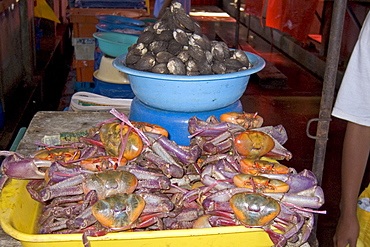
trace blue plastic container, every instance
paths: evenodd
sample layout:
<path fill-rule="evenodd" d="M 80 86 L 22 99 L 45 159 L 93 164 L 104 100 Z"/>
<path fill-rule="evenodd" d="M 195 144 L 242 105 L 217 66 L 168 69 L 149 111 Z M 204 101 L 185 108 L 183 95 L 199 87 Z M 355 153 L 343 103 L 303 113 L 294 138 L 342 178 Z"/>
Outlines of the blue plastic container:
<path fill-rule="evenodd" d="M 144 28 L 144 27 L 128 25 L 127 24 L 123 24 L 105 23 L 98 23 L 96 26 L 97 30 L 101 32 L 107 32 L 122 33 L 134 35 L 138 36 L 143 32 Z"/>
<path fill-rule="evenodd" d="M 129 0 L 131 1 L 113 0 L 105 1 L 99 0 L 76 0 L 75 5 L 75 7 L 84 8 L 99 8 L 128 9 L 147 9 L 147 7 L 145 1 L 141 0 Z"/>
<path fill-rule="evenodd" d="M 105 54 L 112 57 L 116 57 L 120 55 L 124 54 L 128 52 L 128 48 L 133 44 L 137 42 L 139 36 L 121 33 L 105 32 L 94 32 L 93 37 L 97 39 L 100 50 Z"/>
<path fill-rule="evenodd" d="M 145 104 L 139 100 L 135 97 L 132 102 L 129 115 L 129 121 L 141 121 L 149 123 L 156 124 L 164 128 L 168 131 L 169 135 L 169 139 L 175 142 L 180 145 L 189 145 L 190 143 L 188 128 L 188 121 L 191 117 L 195 116 L 202 120 L 206 120 L 209 116 L 214 115 L 219 118 L 221 114 L 229 112 L 238 112 L 242 113 L 243 111 L 241 102 L 237 101 L 230 105 L 222 108 L 210 111 L 198 112 L 176 112 L 163 110 L 152 107 Z"/>
<path fill-rule="evenodd" d="M 99 21 L 101 23 L 107 23 L 120 24 L 124 24 L 134 26 L 145 26 L 147 25 L 143 22 L 139 20 L 131 18 L 121 16 L 113 15 L 97 15 L 96 17 Z"/>
<path fill-rule="evenodd" d="M 87 92 L 91 92 L 93 91 L 95 87 L 95 83 L 93 82 L 81 82 L 77 81 L 74 83 L 74 87 L 75 91 L 80 92 L 82 91 Z"/>
<path fill-rule="evenodd" d="M 263 69 L 265 65 L 265 61 L 260 56 L 251 53 L 245 52 L 248 57 L 251 64 L 251 68 L 243 71 L 233 73 L 209 75 L 199 75 L 193 76 L 161 74 L 141 71 L 128 68 L 125 64 L 126 54 L 118 56 L 113 62 L 113 66 L 119 70 L 127 74 L 129 80 L 133 91 L 138 99 L 147 105 L 164 110 L 180 112 L 200 112 L 213 110 L 228 106 L 240 99 L 247 87 L 249 81 L 250 75 L 255 73 Z"/>
<path fill-rule="evenodd" d="M 130 84 L 125 84 L 111 83 L 100 80 L 95 77 L 93 78 L 95 85 L 95 86 L 92 92 L 100 95 L 112 98 L 122 98 L 131 99 L 135 97 Z"/>

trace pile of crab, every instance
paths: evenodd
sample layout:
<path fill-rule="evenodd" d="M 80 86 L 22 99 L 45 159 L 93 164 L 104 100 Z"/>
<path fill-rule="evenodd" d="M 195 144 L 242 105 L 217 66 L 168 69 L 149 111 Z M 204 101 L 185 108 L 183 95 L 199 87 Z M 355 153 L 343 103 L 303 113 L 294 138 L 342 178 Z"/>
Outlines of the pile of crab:
<path fill-rule="evenodd" d="M 292 155 L 283 145 L 287 140 L 287 134 L 282 125 L 261 127 L 264 119 L 256 114 L 240 113 L 225 113 L 218 119 L 213 116 L 204 121 L 192 116 L 188 122 L 190 145 L 186 146 L 178 145 L 168 138 L 168 132 L 159 126 L 146 123 L 131 121 L 123 114 L 112 108 L 111 112 L 115 117 L 86 132 L 77 141 L 65 143 L 61 146 L 46 146 L 32 155 L 26 157 L 18 153 L 2 151 L 0 155 L 7 156 L 2 165 L 3 176 L 1 182 L 2 187 L 8 178 L 30 179 L 27 188 L 32 198 L 43 204 L 43 209 L 38 221 L 40 234 L 62 233 L 83 233 L 84 245 L 89 246 L 87 236 L 101 236 L 110 232 L 130 230 L 139 231 L 199 228 L 243 225 L 249 228 L 262 228 L 268 233 L 275 246 L 301 245 L 307 241 L 313 228 L 315 213 L 326 213 L 318 210 L 324 204 L 324 194 L 313 173 L 307 169 L 298 173 L 294 168 L 283 165 L 279 161 L 292 159 Z"/>

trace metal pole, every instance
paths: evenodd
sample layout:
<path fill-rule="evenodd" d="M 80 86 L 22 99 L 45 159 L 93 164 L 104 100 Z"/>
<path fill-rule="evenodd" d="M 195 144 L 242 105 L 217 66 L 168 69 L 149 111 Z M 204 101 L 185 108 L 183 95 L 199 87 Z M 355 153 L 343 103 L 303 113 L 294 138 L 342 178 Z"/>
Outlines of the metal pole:
<path fill-rule="evenodd" d="M 239 33 L 240 17 L 240 10 L 241 4 L 240 0 L 236 0 L 236 9 L 235 16 L 236 22 L 235 33 L 234 48 L 237 49 L 239 48 Z"/>
<path fill-rule="evenodd" d="M 324 75 L 323 88 L 320 106 L 319 119 L 317 129 L 314 155 L 313 162 L 313 171 L 317 177 L 319 183 L 321 186 L 324 165 L 330 120 L 333 103 L 336 80 L 340 51 L 343 29 L 344 19 L 347 2 L 346 0 L 335 0 L 333 7 L 333 13 L 330 31 L 329 43 L 326 66 Z"/>

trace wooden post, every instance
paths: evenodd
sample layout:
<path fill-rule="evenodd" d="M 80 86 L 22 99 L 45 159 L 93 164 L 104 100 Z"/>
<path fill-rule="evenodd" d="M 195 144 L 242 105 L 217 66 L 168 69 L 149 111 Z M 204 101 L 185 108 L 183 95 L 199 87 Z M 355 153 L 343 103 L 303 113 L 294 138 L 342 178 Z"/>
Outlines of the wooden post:
<path fill-rule="evenodd" d="M 29 0 L 25 1 L 19 1 L 20 6 L 20 10 L 21 40 L 22 66 L 25 73 L 24 76 L 24 80 L 28 83 L 32 83 L 33 74 L 36 64 L 35 41 L 35 33 L 33 17 L 33 5 L 34 0 Z"/>

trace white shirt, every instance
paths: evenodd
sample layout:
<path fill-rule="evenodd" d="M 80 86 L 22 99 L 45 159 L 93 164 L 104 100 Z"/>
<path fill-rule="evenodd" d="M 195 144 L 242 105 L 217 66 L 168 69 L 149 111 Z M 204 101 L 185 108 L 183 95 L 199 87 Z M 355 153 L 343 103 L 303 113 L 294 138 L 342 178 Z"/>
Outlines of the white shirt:
<path fill-rule="evenodd" d="M 370 126 L 370 11 L 365 20 L 358 39 L 353 51 L 343 78 L 337 97 L 332 113 L 333 116 L 365 126 Z"/>

